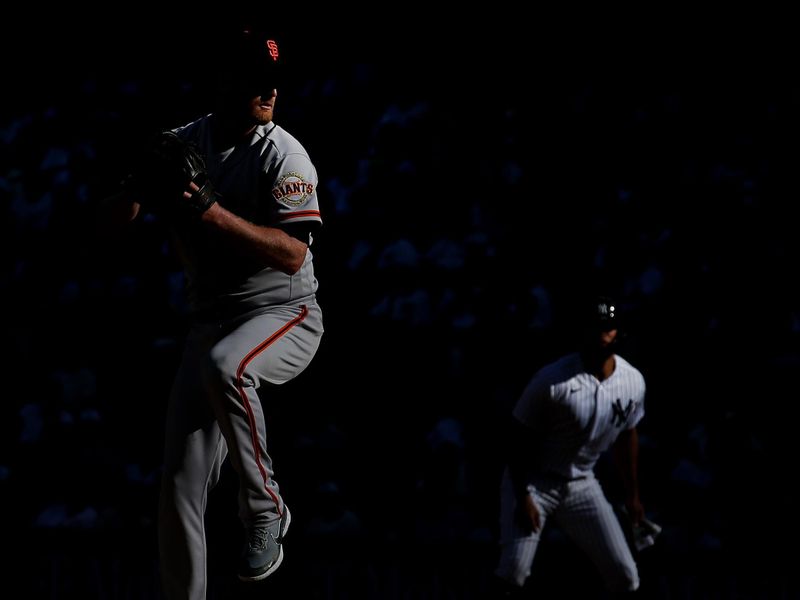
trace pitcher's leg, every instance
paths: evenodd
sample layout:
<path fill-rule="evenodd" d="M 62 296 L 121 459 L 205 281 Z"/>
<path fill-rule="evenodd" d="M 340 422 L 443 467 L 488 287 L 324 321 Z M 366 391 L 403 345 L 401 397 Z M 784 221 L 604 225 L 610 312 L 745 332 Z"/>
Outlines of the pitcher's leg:
<path fill-rule="evenodd" d="M 186 352 L 174 384 L 167 413 L 164 465 L 159 502 L 159 547 L 161 571 L 165 596 L 170 600 L 205 600 L 207 581 L 206 562 L 207 558 L 204 519 L 208 492 L 217 482 L 226 453 L 225 442 L 202 389 L 197 383 L 194 371 L 196 364 Z"/>
<path fill-rule="evenodd" d="M 222 338 L 214 347 L 204 368 L 204 382 L 210 392 L 213 408 L 228 447 L 232 464 L 240 478 L 240 515 L 246 527 L 258 526 L 276 522 L 283 512 L 283 507 L 270 456 L 267 451 L 266 428 L 262 400 L 268 400 L 268 387 L 286 382 L 296 376 L 310 363 L 318 346 L 321 335 L 321 322 L 317 326 L 318 311 L 305 308 L 282 307 L 266 314 L 259 315 L 236 327 Z"/>

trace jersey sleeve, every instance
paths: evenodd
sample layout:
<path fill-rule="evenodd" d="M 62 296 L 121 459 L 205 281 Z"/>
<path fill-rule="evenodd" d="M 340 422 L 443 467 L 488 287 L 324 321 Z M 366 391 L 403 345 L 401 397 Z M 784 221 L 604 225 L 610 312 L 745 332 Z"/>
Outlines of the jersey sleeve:
<path fill-rule="evenodd" d="M 534 377 L 527 386 L 513 409 L 513 415 L 518 421 L 527 426 L 534 429 L 542 425 L 542 417 L 546 408 L 548 400 L 551 396 L 550 389 L 550 383 L 539 377 Z"/>
<path fill-rule="evenodd" d="M 316 170 L 307 156 L 295 152 L 284 157 L 275 168 L 266 173 L 268 179 L 271 220 L 274 226 L 290 226 L 296 229 L 305 225 L 311 231 L 322 224 L 317 195 L 318 180 Z"/>

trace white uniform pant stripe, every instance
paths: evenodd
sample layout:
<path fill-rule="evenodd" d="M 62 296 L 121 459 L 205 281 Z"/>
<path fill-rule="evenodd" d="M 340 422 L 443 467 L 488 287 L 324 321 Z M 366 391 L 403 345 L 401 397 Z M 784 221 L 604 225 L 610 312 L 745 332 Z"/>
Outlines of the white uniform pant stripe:
<path fill-rule="evenodd" d="M 538 533 L 528 533 L 522 529 L 516 515 L 516 500 L 513 493 L 510 477 L 507 470 L 504 474 L 501 489 L 500 534 L 501 553 L 498 566 L 494 574 L 521 587 L 530 574 L 531 566 L 537 550 L 543 528 L 549 517 L 558 505 L 558 498 L 539 489 L 534 490 L 533 495 L 540 512 L 540 529 Z"/>
<path fill-rule="evenodd" d="M 501 550 L 496 575 L 521 587 L 528 578 L 545 524 L 552 517 L 563 531 L 587 554 L 598 569 L 608 588 L 615 591 L 636 590 L 639 583 L 637 568 L 621 527 L 597 480 L 593 477 L 566 483 L 551 479 L 542 479 L 534 482 L 533 496 L 540 511 L 541 525 L 539 533 L 526 533 L 517 521 L 515 500 L 509 476 L 506 471 L 501 488 L 500 533 Z"/>
<path fill-rule="evenodd" d="M 619 522 L 596 479 L 589 478 L 569 484 L 570 490 L 559 507 L 554 516 L 560 527 L 590 558 L 597 567 L 608 588 L 617 591 L 634 590 L 638 588 L 639 580 L 635 563 Z"/>

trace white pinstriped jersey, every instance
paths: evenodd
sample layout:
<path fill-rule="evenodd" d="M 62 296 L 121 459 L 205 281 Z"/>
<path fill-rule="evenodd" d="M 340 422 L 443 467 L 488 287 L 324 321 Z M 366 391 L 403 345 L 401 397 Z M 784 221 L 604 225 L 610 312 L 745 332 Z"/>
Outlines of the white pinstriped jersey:
<path fill-rule="evenodd" d="M 305 223 L 310 231 L 322 224 L 317 196 L 317 172 L 304 148 L 292 135 L 273 123 L 258 126 L 248 142 L 224 149 L 214 148 L 212 134 L 212 114 L 174 130 L 181 138 L 195 143 L 206 158 L 206 166 L 221 205 L 246 220 L 259 225 L 277 227 L 287 224 Z M 245 258 L 221 245 L 205 229 L 190 226 L 176 229 L 178 247 L 186 270 L 190 306 L 197 311 L 212 308 L 228 313 L 241 313 L 275 305 L 300 303 L 314 295 L 317 289 L 310 249 L 300 270 L 291 276 Z"/>
<path fill-rule="evenodd" d="M 532 429 L 536 448 L 532 466 L 536 472 L 554 474 L 570 479 L 586 475 L 592 470 L 601 453 L 608 449 L 622 430 L 634 428 L 644 415 L 645 382 L 640 372 L 623 358 L 615 354 L 616 363 L 613 374 L 602 382 L 586 371 L 579 353 L 566 356 L 542 368 L 531 380 L 513 410 L 514 417 Z"/>

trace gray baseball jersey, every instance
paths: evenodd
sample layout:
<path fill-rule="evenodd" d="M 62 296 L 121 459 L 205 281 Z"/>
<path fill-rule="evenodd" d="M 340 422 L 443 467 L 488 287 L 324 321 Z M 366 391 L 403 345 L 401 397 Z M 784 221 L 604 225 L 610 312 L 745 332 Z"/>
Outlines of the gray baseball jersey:
<path fill-rule="evenodd" d="M 303 223 L 312 231 L 322 223 L 317 196 L 317 173 L 304 148 L 294 137 L 274 123 L 258 126 L 248 145 L 240 144 L 231 148 L 217 149 L 213 143 L 211 116 L 206 116 L 175 131 L 180 137 L 197 145 L 206 157 L 207 169 L 223 206 L 244 219 L 256 224 L 275 227 Z M 193 309 L 198 311 L 228 309 L 238 312 L 297 301 L 313 295 L 317 288 L 310 248 L 300 270 L 292 276 L 245 259 L 240 255 L 221 247 L 205 229 L 188 226 L 176 229 L 178 247 L 186 269 L 189 299 Z"/>
<path fill-rule="evenodd" d="M 616 590 L 632 590 L 638 587 L 638 574 L 634 560 L 618 521 L 593 473 L 593 468 L 602 452 L 608 449 L 622 430 L 634 428 L 644 415 L 645 382 L 640 372 L 620 356 L 615 355 L 615 370 L 602 382 L 587 372 L 578 353 L 564 357 L 540 370 L 529 383 L 513 410 L 514 417 L 530 428 L 535 447 L 530 462 L 528 489 L 540 511 L 541 527 L 538 533 L 526 532 L 517 522 L 516 499 L 508 470 L 504 473 L 501 492 L 500 531 L 501 554 L 496 575 L 522 586 L 529 575 L 544 524 L 550 516 L 554 517 L 561 527 L 595 563 L 609 588 Z"/>
<path fill-rule="evenodd" d="M 225 248 L 205 228 L 193 224 L 175 228 L 177 246 L 185 266 L 193 322 L 170 396 L 166 425 L 165 460 L 159 510 L 159 542 L 164 589 L 168 598 L 206 598 L 206 560 L 204 518 L 208 491 L 216 484 L 222 464 L 228 453 L 239 478 L 239 516 L 246 526 L 266 526 L 280 517 L 284 508 L 266 444 L 266 429 L 262 402 L 269 402 L 269 387 L 289 381 L 303 371 L 314 357 L 323 332 L 322 315 L 314 297 L 317 287 L 310 249 L 299 272 L 291 276 Z M 322 223 L 316 196 L 317 174 L 305 150 L 292 136 L 273 123 L 258 127 L 250 140 L 230 148 L 215 149 L 211 133 L 211 115 L 176 130 L 181 137 L 197 144 L 207 160 L 209 174 L 222 206 L 254 224 L 281 228 L 290 223 L 302 223 L 310 230 Z"/>

